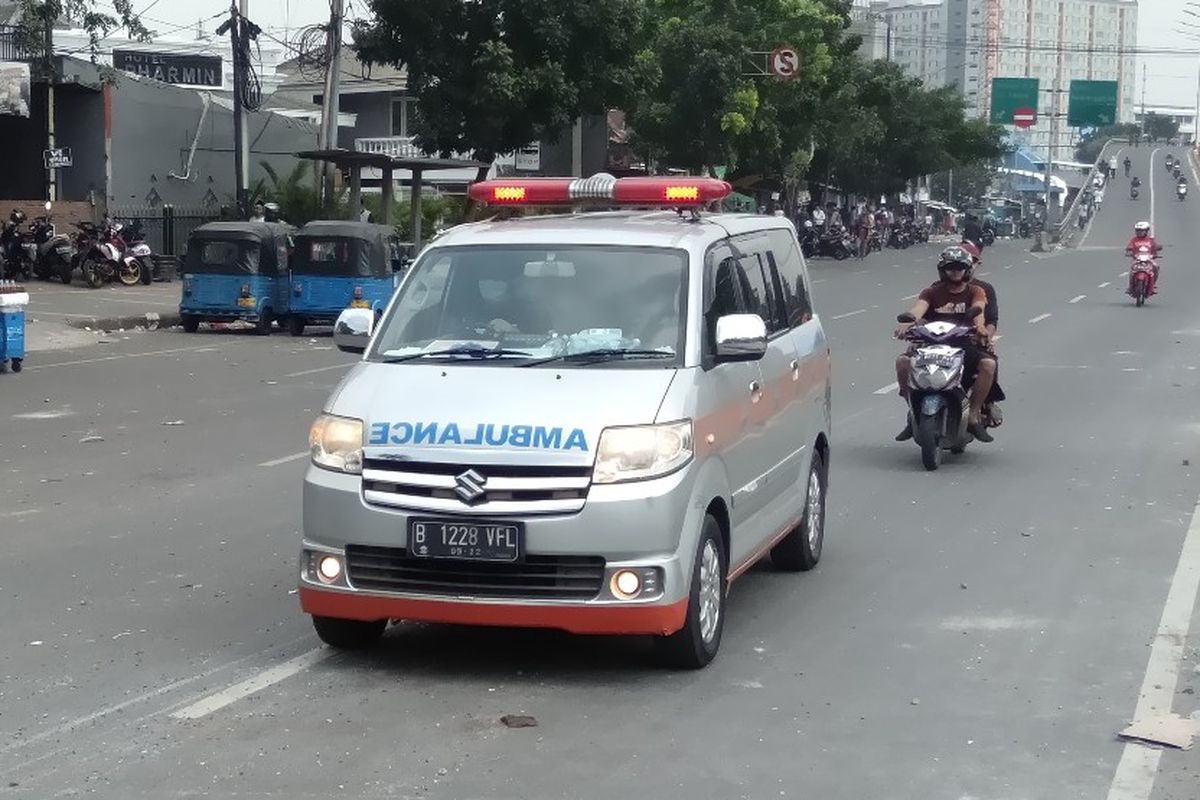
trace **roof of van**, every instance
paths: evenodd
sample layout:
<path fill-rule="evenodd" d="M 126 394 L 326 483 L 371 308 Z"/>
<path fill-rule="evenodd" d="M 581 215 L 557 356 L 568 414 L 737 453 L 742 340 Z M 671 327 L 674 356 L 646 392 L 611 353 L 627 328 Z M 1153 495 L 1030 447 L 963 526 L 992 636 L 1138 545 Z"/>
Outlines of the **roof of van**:
<path fill-rule="evenodd" d="M 604 211 L 494 219 L 457 226 L 448 230 L 431 243 L 432 247 L 486 244 L 589 245 L 605 245 L 671 247 L 702 251 L 710 244 L 728 236 L 777 229 L 795 232 L 787 218 L 752 214 L 702 214 L 696 219 L 670 211 Z"/>

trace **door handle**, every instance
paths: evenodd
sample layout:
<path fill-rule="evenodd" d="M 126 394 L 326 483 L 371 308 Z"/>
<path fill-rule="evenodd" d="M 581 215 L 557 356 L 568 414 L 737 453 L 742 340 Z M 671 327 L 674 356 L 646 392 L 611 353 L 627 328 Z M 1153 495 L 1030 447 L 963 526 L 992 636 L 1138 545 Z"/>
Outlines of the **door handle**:
<path fill-rule="evenodd" d="M 792 360 L 790 363 L 790 367 L 792 374 L 793 381 L 798 381 L 800 377 L 800 362 L 797 360 Z"/>
<path fill-rule="evenodd" d="M 755 380 L 750 383 L 749 387 L 750 393 L 753 396 L 761 394 L 762 387 L 758 380 Z"/>

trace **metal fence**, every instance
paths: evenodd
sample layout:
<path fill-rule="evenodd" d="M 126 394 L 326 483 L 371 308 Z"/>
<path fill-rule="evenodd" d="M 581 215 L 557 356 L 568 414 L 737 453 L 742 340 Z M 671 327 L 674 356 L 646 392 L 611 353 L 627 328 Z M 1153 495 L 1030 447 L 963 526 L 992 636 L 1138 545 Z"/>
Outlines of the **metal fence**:
<path fill-rule="evenodd" d="M 141 221 L 146 241 L 151 247 L 154 253 L 169 256 L 183 256 L 189 234 L 203 224 L 220 218 L 215 209 L 203 208 L 185 208 L 168 205 L 156 206 L 114 206 L 109 209 L 110 216 L 124 222 Z"/>
<path fill-rule="evenodd" d="M 0 25 L 0 61 L 15 61 L 32 62 L 44 56 L 44 49 L 30 44 L 28 31 L 11 25 Z"/>

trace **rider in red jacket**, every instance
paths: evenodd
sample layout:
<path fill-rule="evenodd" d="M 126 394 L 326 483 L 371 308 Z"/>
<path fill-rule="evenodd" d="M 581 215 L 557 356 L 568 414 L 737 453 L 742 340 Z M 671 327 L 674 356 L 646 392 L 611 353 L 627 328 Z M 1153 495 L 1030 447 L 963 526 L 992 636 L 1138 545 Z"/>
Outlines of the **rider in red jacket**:
<path fill-rule="evenodd" d="M 1136 222 L 1134 235 L 1128 242 L 1125 249 L 1126 255 L 1132 256 L 1141 246 L 1148 246 L 1152 255 L 1156 255 L 1160 252 L 1162 248 L 1150 233 L 1150 226 L 1149 222 L 1143 221 Z M 1155 265 L 1156 277 L 1158 266 L 1156 260 Z"/>

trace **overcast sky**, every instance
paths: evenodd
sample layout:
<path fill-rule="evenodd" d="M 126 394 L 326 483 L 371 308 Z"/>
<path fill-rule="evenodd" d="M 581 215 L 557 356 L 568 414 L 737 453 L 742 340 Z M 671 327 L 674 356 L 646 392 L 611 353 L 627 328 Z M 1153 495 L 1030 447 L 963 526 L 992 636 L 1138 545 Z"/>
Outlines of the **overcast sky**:
<path fill-rule="evenodd" d="M 1186 23 L 1194 23 L 1200 35 L 1200 18 L 1185 15 L 1184 10 L 1190 2 L 1200 7 L 1198 0 L 1142 0 L 1139 6 L 1139 64 L 1136 78 L 1135 103 L 1142 103 L 1142 64 L 1147 68 L 1145 102 L 1150 105 L 1173 104 L 1195 106 L 1197 82 L 1200 77 L 1200 41 L 1176 31 L 1190 29 Z M 198 19 L 221 13 L 228 8 L 228 0 L 134 0 L 134 6 L 146 17 L 147 26 L 163 34 L 175 30 L 175 35 L 192 31 Z M 281 38 L 284 31 L 328 20 L 330 0 L 249 0 L 249 18 Z M 350 18 L 366 16 L 367 0 L 344 0 Z M 204 24 L 211 31 L 218 23 L 210 20 Z M 107 0 L 98 0 L 103 6 Z"/>

